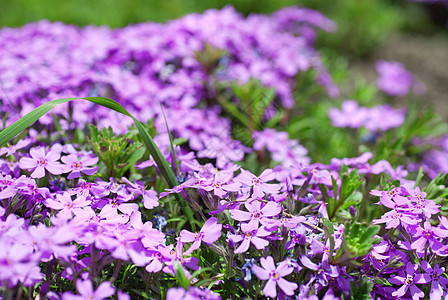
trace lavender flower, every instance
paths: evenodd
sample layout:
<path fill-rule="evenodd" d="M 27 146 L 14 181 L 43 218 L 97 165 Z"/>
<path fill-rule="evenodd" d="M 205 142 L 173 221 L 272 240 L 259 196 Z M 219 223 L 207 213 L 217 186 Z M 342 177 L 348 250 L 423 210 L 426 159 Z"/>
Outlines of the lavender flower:
<path fill-rule="evenodd" d="M 32 170 L 31 177 L 36 178 L 40 178 L 45 176 L 45 170 L 46 170 L 55 175 L 62 174 L 63 170 L 62 165 L 58 161 L 60 157 L 60 154 L 51 150 L 46 153 L 44 147 L 38 147 L 36 148 L 31 148 L 30 151 L 31 158 L 26 157 L 22 157 L 19 162 L 19 167 L 22 169 L 28 169 Z"/>
<path fill-rule="evenodd" d="M 256 265 L 253 265 L 254 272 L 259 279 L 264 280 L 268 280 L 263 290 L 264 295 L 268 297 L 277 297 L 277 291 L 276 286 L 278 285 L 285 294 L 289 296 L 294 296 L 294 290 L 298 288 L 297 284 L 288 281 L 282 278 L 292 273 L 294 269 L 293 267 L 289 267 L 286 261 L 281 262 L 276 268 L 272 256 L 267 256 L 269 257 L 259 259 L 263 268 Z"/>

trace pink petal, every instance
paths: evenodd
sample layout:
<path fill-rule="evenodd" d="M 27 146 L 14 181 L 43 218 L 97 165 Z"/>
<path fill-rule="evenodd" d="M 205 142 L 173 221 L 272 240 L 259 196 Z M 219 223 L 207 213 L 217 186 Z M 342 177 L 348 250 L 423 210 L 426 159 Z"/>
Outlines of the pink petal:
<path fill-rule="evenodd" d="M 245 238 L 240 245 L 234 252 L 237 253 L 242 253 L 246 252 L 249 248 L 250 244 L 250 239 L 246 238 Z"/>
<path fill-rule="evenodd" d="M 90 280 L 86 280 L 84 281 L 80 279 L 78 279 L 76 283 L 76 287 L 78 292 L 82 295 L 87 297 L 93 295 L 93 288 L 92 284 Z"/>
<path fill-rule="evenodd" d="M 20 159 L 19 163 L 19 167 L 22 169 L 31 169 L 37 166 L 38 165 L 37 160 L 33 158 L 24 157 Z"/>
<path fill-rule="evenodd" d="M 252 267 L 255 274 L 259 279 L 264 280 L 268 280 L 269 278 L 269 272 L 262 268 L 256 265 L 252 265 L 254 266 Z"/>
<path fill-rule="evenodd" d="M 271 169 L 266 169 L 260 174 L 259 178 L 264 182 L 267 182 L 275 179 L 275 172 Z"/>
<path fill-rule="evenodd" d="M 261 250 L 268 246 L 269 244 L 269 242 L 268 241 L 261 238 L 254 236 L 256 237 L 252 237 L 251 241 L 254 246 L 259 250 Z"/>
<path fill-rule="evenodd" d="M 251 213 L 239 210 L 240 209 L 235 209 L 231 211 L 231 218 L 238 221 L 246 221 L 251 219 Z"/>
<path fill-rule="evenodd" d="M 35 158 L 36 159 L 41 159 L 45 157 L 45 149 L 42 147 L 38 147 L 36 148 L 32 148 L 30 149 L 30 153 L 31 157 Z"/>
<path fill-rule="evenodd" d="M 275 270 L 276 270 L 275 264 L 272 256 L 269 256 L 265 258 L 262 257 L 260 260 L 261 265 L 269 272 Z"/>
<path fill-rule="evenodd" d="M 263 290 L 264 295 L 269 297 L 276 298 L 277 294 L 276 289 L 276 284 L 274 280 L 270 279 L 266 284 Z"/>
<path fill-rule="evenodd" d="M 185 243 L 188 242 L 193 242 L 195 239 L 196 233 L 193 233 L 188 231 L 184 229 L 180 233 L 180 238 L 181 242 Z"/>
<path fill-rule="evenodd" d="M 63 168 L 61 164 L 54 164 L 48 163 L 45 167 L 49 172 L 55 175 L 59 175 L 62 174 L 63 170 Z"/>
<path fill-rule="evenodd" d="M 277 283 L 280 288 L 285 294 L 289 296 L 293 296 L 294 294 L 294 290 L 298 288 L 298 286 L 296 283 L 290 282 L 282 278 L 280 278 L 277 282 Z"/>
<path fill-rule="evenodd" d="M 111 284 L 110 282 L 102 282 L 95 292 L 94 295 L 96 297 L 104 299 L 109 297 L 113 295 L 115 293 L 115 289 Z"/>
<path fill-rule="evenodd" d="M 45 176 L 45 168 L 42 166 L 37 166 L 33 173 L 31 175 L 32 178 L 41 178 Z"/>
<path fill-rule="evenodd" d="M 71 172 L 67 177 L 67 179 L 71 180 L 77 178 L 81 177 L 81 175 L 80 171 L 73 171 L 75 172 Z"/>
<path fill-rule="evenodd" d="M 84 164 L 82 165 L 89 166 L 93 165 L 97 163 L 99 159 L 98 157 L 90 157 L 86 156 L 88 157 L 82 157 L 80 161 Z"/>

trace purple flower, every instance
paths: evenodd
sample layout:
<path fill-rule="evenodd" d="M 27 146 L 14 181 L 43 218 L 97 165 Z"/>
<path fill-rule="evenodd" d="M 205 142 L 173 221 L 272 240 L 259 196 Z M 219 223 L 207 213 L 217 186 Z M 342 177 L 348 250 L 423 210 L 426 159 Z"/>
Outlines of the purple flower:
<path fill-rule="evenodd" d="M 418 269 L 418 265 L 414 265 L 412 262 L 408 262 L 406 266 L 406 274 L 404 271 L 400 271 L 397 275 L 392 276 L 388 281 L 392 283 L 398 285 L 403 284 L 399 289 L 392 293 L 392 296 L 396 297 L 400 297 L 406 294 L 407 291 L 409 290 L 414 300 L 417 300 L 424 297 L 424 292 L 419 289 L 415 284 L 422 279 L 422 274 L 416 273 L 417 269 Z"/>
<path fill-rule="evenodd" d="M 159 204 L 159 199 L 157 196 L 157 192 L 154 190 L 146 190 L 142 182 L 135 182 L 135 180 L 134 179 L 134 183 L 130 182 L 127 178 L 123 177 L 122 180 L 126 183 L 130 185 L 129 191 L 135 196 L 133 197 L 137 197 L 142 194 L 144 207 L 147 209 L 151 209 L 158 206 Z"/>
<path fill-rule="evenodd" d="M 366 118 L 368 117 L 368 109 L 365 107 L 359 107 L 358 102 L 354 100 L 347 100 L 342 103 L 341 110 L 336 108 L 332 108 L 328 110 L 328 115 L 331 121 L 333 126 L 337 127 L 341 127 L 358 128 L 363 126 Z"/>
<path fill-rule="evenodd" d="M 408 94 L 414 82 L 413 75 L 405 69 L 401 63 L 393 61 L 389 61 L 379 60 L 376 64 L 376 69 L 379 74 L 377 81 L 378 88 L 383 91 L 390 95 L 395 96 L 404 96 Z"/>
<path fill-rule="evenodd" d="M 21 158 L 19 162 L 19 167 L 22 169 L 28 169 L 33 170 L 31 177 L 36 178 L 41 178 L 45 176 L 45 170 L 46 170 L 55 175 L 59 175 L 63 173 L 63 166 L 57 161 L 60 157 L 60 153 L 51 150 L 46 153 L 45 148 L 41 147 L 31 148 L 30 151 L 31 158 L 27 157 Z"/>
<path fill-rule="evenodd" d="M 78 279 L 76 282 L 76 287 L 79 295 L 75 295 L 69 292 L 64 293 L 62 296 L 62 300 L 81 300 L 85 299 L 94 300 L 102 300 L 111 296 L 115 293 L 115 289 L 110 282 L 106 281 L 101 283 L 95 291 L 91 281 L 87 279 L 87 280 Z"/>
<path fill-rule="evenodd" d="M 395 228 L 397 228 L 400 224 L 406 228 L 409 225 L 415 225 L 419 223 L 421 221 L 413 216 L 394 209 L 394 210 L 388 212 L 383 215 L 380 219 L 376 219 L 371 223 L 376 224 L 386 223 L 386 229 Z"/>
<path fill-rule="evenodd" d="M 280 186 L 277 184 L 270 184 L 266 182 L 270 181 L 275 180 L 275 172 L 271 169 L 267 169 L 262 172 L 259 177 L 256 176 L 248 171 L 241 169 L 241 174 L 235 179 L 238 181 L 247 186 L 253 187 L 253 192 L 252 196 L 255 198 L 262 198 L 266 194 L 275 194 L 280 190 Z"/>
<path fill-rule="evenodd" d="M 277 267 L 275 267 L 274 260 L 271 255 L 266 258 L 261 257 L 260 262 L 263 268 L 253 264 L 253 270 L 257 277 L 262 280 L 268 280 L 263 290 L 264 295 L 268 297 L 277 297 L 277 291 L 276 286 L 278 285 L 281 290 L 288 296 L 293 296 L 295 291 L 299 286 L 295 283 L 289 282 L 283 278 L 293 272 L 294 268 L 289 266 L 287 261 L 281 261 Z"/>
<path fill-rule="evenodd" d="M 202 241 L 208 244 L 212 244 L 220 238 L 222 229 L 222 224 L 217 224 L 217 218 L 214 217 L 207 220 L 204 224 L 199 233 L 192 233 L 184 229 L 180 233 L 180 240 L 183 244 L 187 242 L 192 243 L 191 247 L 186 251 L 185 250 L 184 254 L 189 254 L 200 247 Z"/>
<path fill-rule="evenodd" d="M 448 279 L 442 275 L 445 271 L 444 267 L 440 268 L 438 264 L 436 264 L 433 269 L 427 261 L 423 261 L 421 266 L 426 273 L 422 275 L 416 283 L 423 283 L 421 284 L 431 283 L 430 300 L 440 300 L 444 292 L 443 289 L 447 290 Z"/>
<path fill-rule="evenodd" d="M 70 219 L 75 210 L 86 206 L 90 204 L 90 201 L 86 200 L 86 197 L 84 196 L 77 197 L 74 201 L 69 193 L 65 191 L 62 195 L 60 194 L 56 195 L 56 200 L 49 198 L 44 201 L 44 203 L 46 206 L 56 210 L 60 210 L 59 215 L 66 219 Z"/>
<path fill-rule="evenodd" d="M 209 290 L 207 289 L 201 289 L 197 287 L 191 286 L 187 290 L 181 287 L 175 288 L 171 288 L 167 291 L 166 300 L 193 300 L 197 299 L 214 300 L 220 300 L 221 298 L 219 295 L 215 294 Z"/>
<path fill-rule="evenodd" d="M 72 154 L 67 156 L 63 156 L 61 159 L 64 164 L 64 169 L 65 167 L 64 173 L 69 172 L 68 179 L 72 179 L 81 177 L 81 172 L 89 176 L 92 175 L 98 171 L 99 167 L 90 167 L 98 162 L 98 157 L 83 156 L 79 160 L 78 156 Z"/>
<path fill-rule="evenodd" d="M 264 225 L 269 225 L 269 217 L 277 216 L 282 210 L 282 206 L 275 202 L 269 202 L 262 207 L 262 202 L 257 200 L 253 200 L 255 201 L 245 203 L 245 207 L 247 208 L 248 212 L 237 209 L 230 210 L 231 216 L 234 220 L 243 221 L 249 221 L 249 223 L 255 227 L 259 227 L 260 221 Z"/>
<path fill-rule="evenodd" d="M 9 156 L 15 153 L 16 153 L 16 151 L 23 148 L 27 146 L 31 143 L 31 140 L 29 139 L 25 139 L 23 140 L 19 140 L 16 145 L 11 145 L 8 147 L 4 147 L 0 148 L 0 157 L 5 154 L 7 155 L 5 156 Z"/>
<path fill-rule="evenodd" d="M 242 241 L 241 245 L 233 252 L 238 253 L 242 253 L 246 252 L 249 248 L 251 242 L 259 251 L 263 249 L 269 245 L 269 242 L 261 237 L 266 237 L 272 233 L 268 231 L 263 227 L 258 228 L 254 222 L 250 224 L 242 224 L 241 229 L 244 234 L 240 235 L 239 234 L 233 235 L 229 235 L 229 240 L 235 243 Z"/>
<path fill-rule="evenodd" d="M 448 237 L 448 231 L 438 228 L 434 228 L 427 220 L 424 224 L 424 228 L 419 227 L 415 228 L 416 232 L 414 236 L 415 241 L 411 245 L 411 247 L 419 252 L 423 251 L 426 244 L 428 242 L 432 250 L 436 253 L 441 250 L 444 246 L 437 238 L 443 238 Z"/>

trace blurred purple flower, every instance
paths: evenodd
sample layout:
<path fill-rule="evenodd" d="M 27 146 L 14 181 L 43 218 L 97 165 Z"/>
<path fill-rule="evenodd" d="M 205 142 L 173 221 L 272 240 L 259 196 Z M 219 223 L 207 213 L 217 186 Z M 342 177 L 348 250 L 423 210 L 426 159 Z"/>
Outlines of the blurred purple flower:
<path fill-rule="evenodd" d="M 62 300 L 102 300 L 110 297 L 115 294 L 115 289 L 110 282 L 106 281 L 101 283 L 95 291 L 93 288 L 92 282 L 88 279 L 86 280 L 78 279 L 76 282 L 76 287 L 79 295 L 75 295 L 69 292 L 64 293 L 62 296 Z"/>
<path fill-rule="evenodd" d="M 417 83 L 416 82 L 413 75 L 408 71 L 405 68 L 401 63 L 393 61 L 389 61 L 379 60 L 376 64 L 376 69 L 379 74 L 377 81 L 378 88 L 383 91 L 392 96 L 404 96 L 408 94 L 413 86 Z"/>

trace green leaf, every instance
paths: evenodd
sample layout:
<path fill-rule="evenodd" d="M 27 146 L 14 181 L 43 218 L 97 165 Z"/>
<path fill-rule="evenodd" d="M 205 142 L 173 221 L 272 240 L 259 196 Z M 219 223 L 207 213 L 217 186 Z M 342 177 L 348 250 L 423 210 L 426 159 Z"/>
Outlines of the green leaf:
<path fill-rule="evenodd" d="M 364 275 L 363 275 L 360 281 L 357 283 L 353 281 L 350 282 L 350 300 L 361 300 L 359 299 L 366 300 L 370 300 L 371 298 L 370 294 L 374 286 L 374 284 L 370 278 Z"/>
<path fill-rule="evenodd" d="M 190 285 L 190 281 L 189 280 L 185 275 L 182 265 L 179 261 L 175 260 L 173 262 L 173 267 L 175 272 L 175 276 L 177 283 L 185 289 L 187 290 Z"/>
<path fill-rule="evenodd" d="M 424 175 L 423 173 L 423 169 L 424 168 L 420 167 L 417 175 L 415 183 L 414 188 L 418 187 L 418 186 L 420 183 Z"/>
<path fill-rule="evenodd" d="M 324 219 L 323 222 L 324 224 L 325 240 L 330 240 L 330 245 L 329 254 L 330 260 L 333 256 L 333 254 L 335 245 L 334 236 L 333 237 L 334 231 L 334 227 L 332 222 L 328 219 Z"/>
<path fill-rule="evenodd" d="M 177 169 L 178 174 L 180 174 L 179 163 L 179 162 L 177 159 L 174 147 L 174 144 L 172 136 L 168 126 L 168 122 L 167 122 L 165 114 L 161 103 L 159 103 L 166 126 L 169 137 L 171 150 L 172 152 L 173 158 L 175 162 L 176 166 L 176 171 Z"/>
<path fill-rule="evenodd" d="M 202 273 L 207 271 L 211 271 L 214 269 L 207 267 L 203 267 L 205 268 L 202 268 L 193 272 L 190 280 L 192 280 L 192 279 L 197 277 L 198 276 Z"/>

